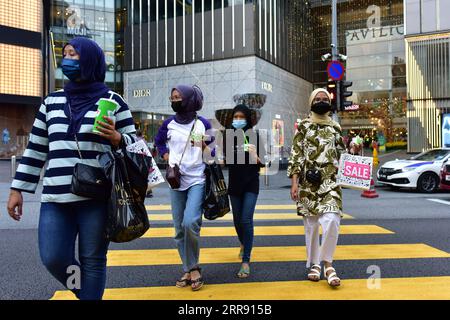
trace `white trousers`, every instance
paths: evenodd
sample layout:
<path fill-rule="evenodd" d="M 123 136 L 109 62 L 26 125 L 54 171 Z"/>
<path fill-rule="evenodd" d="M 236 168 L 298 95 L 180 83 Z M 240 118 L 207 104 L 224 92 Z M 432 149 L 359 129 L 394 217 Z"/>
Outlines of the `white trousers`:
<path fill-rule="evenodd" d="M 333 213 L 326 213 L 320 216 L 304 217 L 304 224 L 306 245 L 307 259 L 306 267 L 309 268 L 314 264 L 320 264 L 320 262 L 324 261 L 332 263 L 334 253 L 337 245 L 341 216 L 337 213 L 331 212 Z M 320 232 L 318 228 L 322 225 L 322 244 L 320 247 L 319 238 Z"/>

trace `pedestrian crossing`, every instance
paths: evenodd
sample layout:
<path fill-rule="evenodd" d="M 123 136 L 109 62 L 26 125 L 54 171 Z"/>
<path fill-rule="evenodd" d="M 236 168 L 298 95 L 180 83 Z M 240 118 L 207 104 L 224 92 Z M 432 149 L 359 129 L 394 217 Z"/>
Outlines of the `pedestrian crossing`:
<path fill-rule="evenodd" d="M 256 226 L 254 229 L 254 236 L 278 236 L 299 235 L 303 235 L 305 234 L 303 226 Z M 391 231 L 374 225 L 343 225 L 340 229 L 340 234 L 395 234 Z M 230 226 L 231 227 L 203 227 L 201 230 L 201 237 L 236 237 L 236 232 L 234 227 Z M 167 228 L 161 227 L 159 228 L 153 228 L 143 235 L 143 238 L 165 238 L 174 236 L 174 227 L 169 227 Z"/>
<path fill-rule="evenodd" d="M 450 254 L 423 244 L 398 244 L 376 245 L 354 245 L 338 246 L 336 250 L 335 260 L 358 260 L 381 259 L 434 258 L 450 258 Z M 169 265 L 172 264 L 182 264 L 176 249 L 163 249 L 161 250 L 110 250 L 108 254 L 108 266 L 112 267 L 123 266 Z M 302 246 L 290 246 L 286 247 L 253 247 L 251 262 L 306 261 L 306 249 Z M 204 248 L 200 250 L 200 264 L 231 263 L 239 263 L 238 254 L 240 248 Z"/>
<path fill-rule="evenodd" d="M 281 213 L 254 213 L 254 220 L 298 220 L 302 218 L 298 216 L 294 213 L 285 213 L 279 212 Z M 172 214 L 168 213 L 163 213 L 159 214 L 149 214 L 149 218 L 150 222 L 155 221 L 172 221 Z M 226 221 L 228 222 L 233 220 L 232 215 L 228 214 L 218 220 L 217 222 L 221 222 Z M 347 214 L 343 214 L 343 219 L 353 219 L 353 217 Z"/>
<path fill-rule="evenodd" d="M 166 286 L 154 287 L 122 288 L 112 288 L 106 290 L 104 298 L 110 300 L 231 300 L 336 300 L 364 300 L 368 299 L 375 300 L 448 300 L 450 296 L 450 276 L 436 277 L 400 278 L 388 278 L 382 279 L 381 289 L 372 289 L 368 287 L 366 279 L 345 279 L 342 285 L 336 290 L 332 290 L 325 281 L 314 283 L 310 281 L 288 281 L 220 284 L 210 284 L 196 292 L 192 292 L 188 289 L 180 289 Z M 58 291 L 52 299 L 66 299 L 70 296 L 64 292 Z"/>
<path fill-rule="evenodd" d="M 341 286 L 335 290 L 330 289 L 325 279 L 316 284 L 305 279 L 292 274 L 292 279 L 279 281 L 265 280 L 258 273 L 258 266 L 270 266 L 275 263 L 296 263 L 299 269 L 304 269 L 306 258 L 306 250 L 304 246 L 299 245 L 297 236 L 304 236 L 304 229 L 293 205 L 258 205 L 255 214 L 255 245 L 252 251 L 252 274 L 246 281 L 238 279 L 221 283 L 208 283 L 208 271 L 204 271 L 206 283 L 203 289 L 195 293 L 188 288 L 181 289 L 174 287 L 174 282 L 182 274 L 180 258 L 173 242 L 174 230 L 171 224 L 170 205 L 161 205 L 146 206 L 151 223 L 151 229 L 140 239 L 136 240 L 129 245 L 115 245 L 108 253 L 107 267 L 125 272 L 132 278 L 134 268 L 150 268 L 148 278 L 157 276 L 159 272 L 154 272 L 160 268 L 179 266 L 179 272 L 173 274 L 173 281 L 163 285 L 106 288 L 103 299 L 164 300 L 223 300 L 252 300 L 341 299 L 450 299 L 450 277 L 445 276 L 431 277 L 411 277 L 381 278 L 379 287 L 375 289 L 370 284 L 371 279 L 366 278 L 354 279 L 343 278 Z M 376 243 L 376 239 L 389 236 L 391 240 L 397 237 L 396 232 L 380 226 L 368 224 L 361 224 L 349 214 L 345 214 L 340 230 L 340 239 L 362 239 L 356 237 L 367 236 L 375 237 L 370 243 L 338 244 L 335 255 L 335 261 L 365 262 L 369 265 L 374 261 L 404 261 L 408 259 L 450 259 L 450 253 L 441 250 L 419 241 L 412 243 L 397 243 L 398 239 L 392 243 Z M 241 263 L 238 257 L 239 247 L 229 245 L 238 242 L 232 222 L 232 213 L 216 221 L 204 221 L 201 233 L 202 240 L 210 244 L 200 250 L 200 265 L 226 267 L 229 272 L 235 272 Z M 74 295 L 69 291 L 56 291 L 52 299 L 74 299 Z M 273 245 L 274 238 L 287 240 L 290 244 L 285 246 Z M 276 279 L 277 270 L 273 270 L 272 278 Z"/>

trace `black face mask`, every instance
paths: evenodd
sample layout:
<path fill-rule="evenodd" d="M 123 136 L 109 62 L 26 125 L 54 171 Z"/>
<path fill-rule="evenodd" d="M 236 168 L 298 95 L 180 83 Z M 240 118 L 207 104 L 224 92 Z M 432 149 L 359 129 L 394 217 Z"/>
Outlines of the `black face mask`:
<path fill-rule="evenodd" d="M 321 101 L 312 105 L 311 110 L 315 113 L 321 115 L 322 115 L 330 111 L 331 111 L 331 104 L 326 102 Z"/>
<path fill-rule="evenodd" d="M 182 101 L 175 101 L 171 103 L 171 108 L 172 106 L 173 111 L 177 113 L 183 110 L 182 103 Z"/>

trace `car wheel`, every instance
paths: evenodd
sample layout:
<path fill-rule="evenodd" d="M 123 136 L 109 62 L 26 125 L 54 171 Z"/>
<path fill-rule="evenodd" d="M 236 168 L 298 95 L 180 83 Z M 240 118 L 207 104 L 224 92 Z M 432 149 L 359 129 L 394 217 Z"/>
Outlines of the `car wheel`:
<path fill-rule="evenodd" d="M 421 175 L 418 180 L 417 187 L 418 191 L 425 193 L 431 193 L 436 191 L 439 187 L 439 179 L 437 175 L 433 173 L 428 172 Z"/>

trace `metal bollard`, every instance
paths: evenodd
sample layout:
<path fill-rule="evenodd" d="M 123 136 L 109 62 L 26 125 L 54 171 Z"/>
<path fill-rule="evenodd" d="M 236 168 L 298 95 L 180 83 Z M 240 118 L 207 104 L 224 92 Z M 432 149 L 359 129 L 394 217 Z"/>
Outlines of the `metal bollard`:
<path fill-rule="evenodd" d="M 16 156 L 14 155 L 12 156 L 11 157 L 11 177 L 13 178 L 15 177 L 16 169 Z"/>
<path fill-rule="evenodd" d="M 268 186 L 269 184 L 269 176 L 268 172 L 269 168 L 269 163 L 267 162 L 265 162 L 265 186 Z"/>

